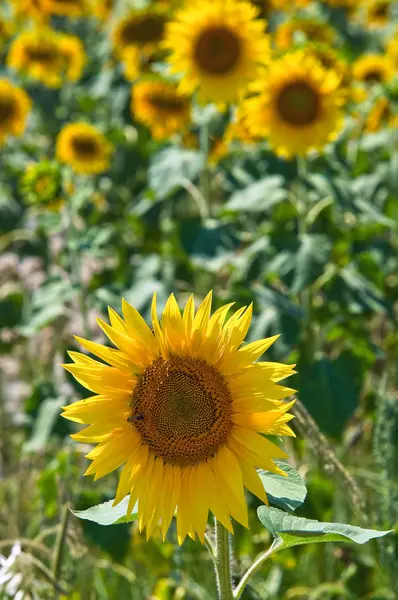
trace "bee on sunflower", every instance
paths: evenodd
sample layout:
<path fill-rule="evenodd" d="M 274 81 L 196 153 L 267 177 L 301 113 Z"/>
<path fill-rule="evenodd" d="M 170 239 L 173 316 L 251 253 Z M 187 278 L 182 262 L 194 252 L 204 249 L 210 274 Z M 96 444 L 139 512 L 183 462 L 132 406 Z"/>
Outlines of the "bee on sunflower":
<path fill-rule="evenodd" d="M 178 91 L 177 85 L 169 81 L 157 79 L 150 79 L 146 80 L 142 80 L 135 84 L 132 89 L 131 112 L 134 119 L 148 126 L 151 131 L 152 135 L 155 139 L 165 139 L 176 133 L 183 131 L 190 122 L 191 105 L 190 98 Z"/>
<path fill-rule="evenodd" d="M 252 5 L 244 0 L 217 0 L 199 5 L 189 6 L 176 13 L 175 20 L 168 24 L 165 40 L 165 46 L 171 53 L 168 59 L 172 73 L 181 74 L 180 88 L 183 93 L 190 94 L 197 90 L 200 102 L 212 101 L 218 103 L 234 102 L 240 99 L 247 88 L 249 82 L 256 77 L 260 65 L 268 61 L 270 56 L 269 38 L 264 33 L 266 25 L 264 21 L 256 18 L 259 11 Z"/>
<path fill-rule="evenodd" d="M 390 81 L 395 76 L 395 68 L 389 56 L 380 54 L 373 54 L 369 53 L 361 56 L 354 62 L 352 69 L 353 78 L 356 80 L 365 84 L 384 84 Z"/>
<path fill-rule="evenodd" d="M 86 55 L 82 43 L 78 37 L 68 34 L 61 34 L 49 29 L 42 29 L 34 31 L 29 31 L 22 33 L 12 42 L 7 58 L 7 65 L 17 71 L 41 82 L 47 86 L 56 88 L 61 86 L 65 80 L 70 81 L 77 81 L 81 76 L 86 59 Z"/>
<path fill-rule="evenodd" d="M 300 17 L 296 16 L 278 26 L 275 32 L 275 44 L 278 49 L 283 50 L 290 50 L 293 46 L 307 42 L 323 44 L 330 46 L 335 44 L 337 37 L 337 33 L 334 28 L 323 21 L 314 17 Z"/>
<path fill-rule="evenodd" d="M 24 90 L 14 85 L 8 80 L 1 78 L 0 81 L 0 146 L 3 144 L 8 136 L 18 136 L 22 135 L 25 129 L 28 115 L 31 109 L 32 103 L 30 98 Z"/>
<path fill-rule="evenodd" d="M 122 466 L 114 506 L 130 494 L 127 513 L 131 513 L 138 499 L 139 527 L 149 539 L 158 523 L 164 539 L 175 512 L 179 545 L 188 534 L 194 540 L 197 534 L 203 544 L 209 509 L 232 534 L 231 517 L 248 528 L 248 517 L 244 486 L 267 504 L 267 496 L 256 469 L 261 468 L 280 474 L 284 473 L 272 460 L 287 456 L 278 446 L 261 435 L 295 436 L 288 424 L 292 417 L 288 412 L 294 402 L 282 402 L 294 391 L 278 383 L 294 373 L 293 367 L 273 362 L 254 362 L 272 345 L 278 335 L 241 346 L 251 323 L 252 307 L 242 307 L 226 318 L 232 304 L 223 305 L 211 315 L 211 292 L 195 311 L 193 295 L 187 301 L 182 314 L 173 294 L 168 298 L 161 321 L 157 314 L 155 295 L 152 304 L 152 329 L 148 326 L 140 314 L 124 300 L 122 304 L 123 318 L 109 308 L 110 325 L 98 318 L 98 324 L 117 349 L 112 349 L 81 338 L 76 338 L 83 347 L 107 363 L 99 362 L 75 351 L 69 353 L 73 363 L 64 366 L 79 382 L 97 395 L 64 407 L 63 417 L 89 426 L 72 436 L 75 440 L 98 444 L 87 456 L 92 462 L 85 474 L 95 476 L 95 480 Z"/>
<path fill-rule="evenodd" d="M 154 9 L 131 9 L 126 15 L 117 22 L 112 35 L 114 49 L 117 56 L 122 57 L 124 52 L 128 47 L 133 46 L 140 48 L 143 52 L 152 53 L 158 50 L 163 39 L 164 35 L 166 20 L 166 16 L 162 11 Z"/>
<path fill-rule="evenodd" d="M 110 158 L 114 150 L 113 146 L 97 128 L 85 122 L 78 122 L 68 124 L 62 129 L 58 136 L 56 144 L 56 154 L 59 161 L 66 164 L 70 165 L 76 173 L 85 174 L 98 174 L 108 169 L 110 164 Z"/>
<path fill-rule="evenodd" d="M 57 162 L 45 160 L 39 163 L 29 165 L 22 176 L 20 184 L 21 194 L 28 204 L 43 206 L 52 210 L 57 210 L 60 206 L 62 202 L 61 196 L 62 190 L 62 175 L 60 166 Z"/>
<path fill-rule="evenodd" d="M 272 62 L 261 79 L 252 84 L 252 92 L 258 94 L 247 99 L 243 107 L 246 117 L 247 128 L 255 135 L 266 137 L 270 145 L 278 155 L 289 158 L 296 155 L 304 155 L 313 150 L 320 150 L 329 142 L 336 138 L 343 124 L 342 106 L 344 102 L 344 96 L 340 89 L 340 77 L 334 70 L 326 70 L 316 58 L 302 50 L 297 50 Z"/>

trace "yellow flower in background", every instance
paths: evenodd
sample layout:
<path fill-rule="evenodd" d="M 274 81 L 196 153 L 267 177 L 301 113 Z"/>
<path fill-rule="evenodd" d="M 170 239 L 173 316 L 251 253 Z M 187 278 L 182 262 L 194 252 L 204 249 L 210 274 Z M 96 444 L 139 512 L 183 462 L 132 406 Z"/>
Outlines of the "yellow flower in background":
<path fill-rule="evenodd" d="M 269 143 L 278 155 L 288 157 L 303 155 L 312 150 L 320 150 L 329 142 L 336 138 L 343 124 L 342 108 L 343 96 L 339 89 L 340 77 L 333 70 L 325 70 L 319 61 L 306 52 L 301 50 L 287 54 L 273 62 L 260 80 L 254 83 L 252 89 L 258 95 L 248 99 L 244 106 L 248 128 L 255 134 L 268 138 Z"/>
<path fill-rule="evenodd" d="M 62 162 L 70 165 L 75 172 L 83 174 L 97 174 L 107 170 L 110 164 L 110 158 L 114 148 L 107 140 L 103 134 L 94 126 L 84 122 L 77 122 L 66 125 L 61 131 L 58 136 L 56 144 L 56 154 L 58 159 Z"/>
<path fill-rule="evenodd" d="M 396 34 L 387 42 L 386 47 L 387 56 L 395 66 L 396 70 L 398 66 L 398 33 L 394 33 Z"/>
<path fill-rule="evenodd" d="M 86 59 L 86 55 L 82 43 L 78 37 L 67 34 L 61 34 L 49 29 L 36 30 L 22 33 L 12 42 L 7 58 L 8 66 L 23 74 L 40 81 L 49 87 L 60 87 L 65 80 L 75 81 L 80 78 Z"/>
<path fill-rule="evenodd" d="M 290 50 L 292 46 L 299 45 L 305 42 L 317 43 L 331 45 L 336 41 L 337 34 L 334 28 L 323 21 L 312 17 L 296 17 L 285 22 L 278 26 L 275 32 L 275 43 L 279 50 Z"/>
<path fill-rule="evenodd" d="M 102 21 L 107 21 L 111 15 L 115 7 L 115 0 L 91 0 L 90 5 L 90 11 L 93 16 Z"/>
<path fill-rule="evenodd" d="M 326 70 L 331 70 L 335 72 L 339 75 L 341 81 L 340 83 L 340 87 L 348 87 L 352 83 L 351 67 L 342 54 L 329 45 L 320 43 L 313 43 L 309 42 L 301 47 L 297 48 L 316 58 Z"/>
<path fill-rule="evenodd" d="M 0 79 L 0 145 L 3 144 L 7 136 L 18 136 L 22 135 L 25 129 L 27 117 L 31 109 L 32 104 L 30 99 L 24 90 L 14 85 L 6 79 Z"/>
<path fill-rule="evenodd" d="M 273 4 L 275 8 L 280 10 L 287 11 L 297 10 L 303 8 L 304 8 L 310 4 L 312 0 L 272 0 Z"/>
<path fill-rule="evenodd" d="M 32 19 L 38 22 L 44 22 L 48 20 L 49 16 L 44 10 L 42 4 L 43 0 L 12 0 L 13 13 L 14 13 L 16 20 Z"/>
<path fill-rule="evenodd" d="M 391 9 L 392 5 L 390 0 L 369 0 L 367 8 L 367 14 L 366 16 L 368 25 L 371 27 L 379 27 L 387 25 L 390 21 L 391 17 Z"/>
<path fill-rule="evenodd" d="M 12 35 L 14 30 L 14 27 L 12 23 L 8 20 L 7 20 L 0 15 L 0 52 L 2 51 L 6 43 Z"/>
<path fill-rule="evenodd" d="M 370 84 L 379 83 L 385 83 L 389 81 L 394 77 L 395 73 L 394 65 L 393 64 L 388 56 L 379 54 L 367 54 L 358 58 L 354 63 L 352 68 L 353 78 L 364 83 Z"/>
<path fill-rule="evenodd" d="M 62 186 L 62 177 L 60 165 L 54 161 L 45 160 L 39 163 L 28 165 L 21 180 L 21 193 L 27 203 L 44 206 L 52 210 L 57 210 L 60 206 L 62 202 L 61 198 Z"/>
<path fill-rule="evenodd" d="M 72 17 L 80 17 L 86 14 L 88 9 L 87 0 L 41 0 L 42 9 L 47 13 L 51 15 L 58 15 Z"/>
<path fill-rule="evenodd" d="M 166 16 L 161 11 L 155 10 L 139 10 L 132 9 L 121 19 L 117 23 L 113 31 L 112 38 L 115 51 L 118 56 L 122 56 L 126 49 L 130 46 L 135 46 L 146 51 L 153 51 L 159 48 L 160 42 L 163 40 L 166 20 Z"/>
<path fill-rule="evenodd" d="M 233 102 L 238 100 L 246 90 L 248 83 L 256 77 L 259 65 L 269 59 L 269 38 L 264 34 L 265 22 L 256 18 L 257 10 L 248 2 L 236 0 L 215 0 L 191 5 L 176 14 L 175 21 L 168 24 L 165 45 L 171 52 L 169 59 L 172 72 L 183 75 L 180 85 L 181 91 L 189 94 L 197 90 L 200 102 L 212 101 L 218 103 Z"/>
<path fill-rule="evenodd" d="M 384 127 L 398 127 L 398 113 L 390 99 L 385 96 L 381 96 L 375 100 L 374 105 L 368 114 L 365 127 L 366 131 L 371 132 L 375 132 Z"/>
<path fill-rule="evenodd" d="M 244 486 L 266 503 L 267 498 L 256 467 L 283 474 L 272 460 L 287 456 L 279 447 L 260 434 L 294 436 L 287 422 L 293 417 L 287 412 L 294 403 L 281 401 L 294 391 L 277 383 L 294 372 L 293 367 L 271 362 L 255 362 L 272 344 L 277 336 L 241 346 L 251 323 L 252 307 L 243 307 L 226 319 L 232 304 L 221 307 L 211 315 L 211 292 L 195 312 L 193 295 L 187 301 L 182 315 L 173 294 L 167 301 L 161 320 L 157 316 L 155 296 L 152 303 L 152 329 L 148 326 L 138 312 L 123 299 L 123 318 L 109 308 L 110 326 L 98 318 L 98 324 L 117 349 L 113 349 L 77 337 L 81 346 L 109 364 L 104 364 L 77 352 L 69 352 L 74 364 L 63 365 L 79 382 L 97 395 L 64 407 L 63 417 L 89 426 L 71 437 L 79 441 L 99 444 L 87 456 L 92 462 L 85 474 L 99 478 L 122 466 L 114 505 L 129 494 L 128 515 L 138 500 L 139 528 L 149 538 L 157 524 L 161 525 L 163 539 L 176 511 L 178 540 L 181 545 L 186 535 L 203 541 L 209 509 L 231 533 L 230 516 L 248 528 L 248 515 L 244 492 Z"/>
<path fill-rule="evenodd" d="M 190 98 L 178 91 L 176 84 L 163 80 L 149 80 L 147 81 L 140 81 L 133 86 L 132 91 L 131 111 L 133 118 L 149 127 L 151 131 L 152 135 L 155 139 L 164 139 L 176 133 L 183 131 L 190 121 L 191 105 Z"/>

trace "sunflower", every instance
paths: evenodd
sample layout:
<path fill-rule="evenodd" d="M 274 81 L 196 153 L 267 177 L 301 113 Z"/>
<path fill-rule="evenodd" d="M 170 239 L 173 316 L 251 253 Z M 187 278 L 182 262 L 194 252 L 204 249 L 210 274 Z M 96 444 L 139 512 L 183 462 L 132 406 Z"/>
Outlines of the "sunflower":
<path fill-rule="evenodd" d="M 336 31 L 333 27 L 322 21 L 313 17 L 296 17 L 285 22 L 278 26 L 275 32 L 275 43 L 278 49 L 283 50 L 289 50 L 294 46 L 304 42 L 308 42 L 331 45 L 335 44 L 336 36 Z"/>
<path fill-rule="evenodd" d="M 336 138 L 343 122 L 341 106 L 344 102 L 342 93 L 339 89 L 340 77 L 333 70 L 325 70 L 316 58 L 301 50 L 288 54 L 273 62 L 265 73 L 262 79 L 253 84 L 253 92 L 258 92 L 258 95 L 248 99 L 245 104 L 244 109 L 248 128 L 254 135 L 267 137 L 270 144 L 280 156 L 288 157 L 305 154 L 311 150 L 320 149 L 327 143 Z"/>
<path fill-rule="evenodd" d="M 41 0 L 44 11 L 51 15 L 59 15 L 67 17 L 81 17 L 87 13 L 87 0 Z"/>
<path fill-rule="evenodd" d="M 60 87 L 65 80 L 75 81 L 80 78 L 86 58 L 83 46 L 79 38 L 68 34 L 59 34 L 52 30 L 43 29 L 39 31 L 31 31 L 20 34 L 11 45 L 7 59 L 8 66 L 37 80 L 50 87 Z"/>
<path fill-rule="evenodd" d="M 161 11 L 155 10 L 139 10 L 133 9 L 117 23 L 113 32 L 113 43 L 115 51 L 118 56 L 122 56 L 125 50 L 130 46 L 136 46 L 143 50 L 152 52 L 158 48 L 164 36 L 166 17 Z"/>
<path fill-rule="evenodd" d="M 299 9 L 304 8 L 310 4 L 312 0 L 272 0 L 273 4 L 276 9 L 286 11 L 290 11 Z"/>
<path fill-rule="evenodd" d="M 390 21 L 391 17 L 391 7 L 392 5 L 390 0 L 371 0 L 367 8 L 367 16 L 366 14 L 367 21 L 370 27 L 378 27 L 387 25 Z"/>
<path fill-rule="evenodd" d="M 142 75 L 147 75 L 151 73 L 152 65 L 160 59 L 160 54 L 156 52 L 152 53 L 143 51 L 135 46 L 130 46 L 122 53 L 121 60 L 125 78 L 132 82 L 137 80 Z"/>
<path fill-rule="evenodd" d="M 183 130 L 190 121 L 191 104 L 188 97 L 178 91 L 176 84 L 163 80 L 145 80 L 139 82 L 133 86 L 132 91 L 131 111 L 133 116 L 136 120 L 145 124 L 150 128 L 152 135 L 155 139 L 164 139 Z"/>
<path fill-rule="evenodd" d="M 24 90 L 14 85 L 5 79 L 0 79 L 0 145 L 2 145 L 8 135 L 18 136 L 22 135 L 25 129 L 27 117 L 32 105 L 31 100 Z"/>
<path fill-rule="evenodd" d="M 62 178 L 60 165 L 54 161 L 46 161 L 35 164 L 29 165 L 26 169 L 21 181 L 21 193 L 27 203 L 32 204 L 44 205 L 48 208 L 55 209 L 59 207 L 61 202 L 60 198 L 62 183 Z"/>
<path fill-rule="evenodd" d="M 123 300 L 123 318 L 109 308 L 111 326 L 99 319 L 97 323 L 118 349 L 113 349 L 79 338 L 79 343 L 110 366 L 79 353 L 70 352 L 73 363 L 64 366 L 80 383 L 98 395 L 65 407 L 63 416 L 76 422 L 91 425 L 72 437 L 79 441 L 100 443 L 86 457 L 94 460 L 84 474 L 93 474 L 97 479 L 124 465 L 120 476 L 114 506 L 130 493 L 127 513 L 131 513 L 138 499 L 139 526 L 149 537 L 159 522 L 164 538 L 176 510 L 178 540 L 181 545 L 187 534 L 195 540 L 196 533 L 203 544 L 209 509 L 229 531 L 233 532 L 229 516 L 248 528 L 248 513 L 243 490 L 244 486 L 266 503 L 267 497 L 255 467 L 283 474 L 272 460 L 287 456 L 279 447 L 261 435 L 294 435 L 287 423 L 293 416 L 286 413 L 293 404 L 280 401 L 294 391 L 276 383 L 294 373 L 293 367 L 271 362 L 253 362 L 268 349 L 278 336 L 250 343 L 240 348 L 250 326 L 252 307 L 243 307 L 226 320 L 231 304 L 221 307 L 211 317 L 211 292 L 195 312 L 193 295 L 187 301 L 182 316 L 174 295 L 169 296 L 161 321 L 157 317 L 155 296 L 152 303 L 152 330 L 132 306 Z"/>
<path fill-rule="evenodd" d="M 56 150 L 57 158 L 62 162 L 70 165 L 75 172 L 85 174 L 98 174 L 108 169 L 110 162 L 110 157 L 113 151 L 113 146 L 108 142 L 103 134 L 95 127 L 87 123 L 81 122 L 77 122 L 66 125 L 61 131 L 58 136 L 56 144 Z"/>
<path fill-rule="evenodd" d="M 7 20 L 5 20 L 0 14 L 0 54 L 3 49 L 5 45 L 8 40 L 12 35 L 13 31 L 13 27 L 11 23 Z"/>
<path fill-rule="evenodd" d="M 389 58 L 396 68 L 398 67 L 398 33 L 396 33 L 394 37 L 393 37 L 387 42 L 386 46 L 386 50 L 388 58 Z"/>
<path fill-rule="evenodd" d="M 110 17 L 114 9 L 116 3 L 115 0 L 91 0 L 90 6 L 91 14 L 101 21 L 107 21 Z"/>
<path fill-rule="evenodd" d="M 357 59 L 353 65 L 352 71 L 354 79 L 368 84 L 381 83 L 385 83 L 391 80 L 395 74 L 394 66 L 390 59 L 387 55 L 375 54 L 366 54 Z"/>
<path fill-rule="evenodd" d="M 398 114 L 391 100 L 385 96 L 381 96 L 375 100 L 374 105 L 369 112 L 366 121 L 365 129 L 369 132 L 374 132 L 378 131 L 383 127 L 397 127 L 398 119 Z"/>
<path fill-rule="evenodd" d="M 269 59 L 269 41 L 264 32 L 266 24 L 260 19 L 256 19 L 257 9 L 246 1 L 234 0 L 216 0 L 190 6 L 176 14 L 176 19 L 167 26 L 165 46 L 172 52 L 169 58 L 172 73 L 184 74 L 180 84 L 181 91 L 190 94 L 197 88 L 200 101 L 213 101 L 218 103 L 233 102 L 239 99 L 247 88 L 248 83 L 256 77 L 259 65 Z"/>
<path fill-rule="evenodd" d="M 49 16 L 44 10 L 42 5 L 43 0 L 12 0 L 14 14 L 17 20 L 23 20 L 29 18 L 42 23 L 48 20 Z"/>

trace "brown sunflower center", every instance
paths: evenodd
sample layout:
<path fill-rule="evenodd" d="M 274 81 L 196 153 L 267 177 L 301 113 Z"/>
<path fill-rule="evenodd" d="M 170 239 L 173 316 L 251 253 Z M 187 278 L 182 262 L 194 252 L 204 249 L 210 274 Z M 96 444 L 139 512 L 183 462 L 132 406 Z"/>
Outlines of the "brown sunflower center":
<path fill-rule="evenodd" d="M 172 357 L 166 360 L 160 357 L 148 367 L 134 389 L 132 402 L 133 412 L 129 419 L 135 426 L 141 435 L 143 441 L 155 455 L 162 457 L 165 462 L 180 466 L 195 465 L 215 455 L 218 449 L 225 443 L 231 428 L 231 396 L 224 377 L 212 366 L 200 359 L 188 357 Z"/>
<path fill-rule="evenodd" d="M 283 120 L 295 126 L 303 126 L 314 122 L 317 117 L 319 110 L 319 100 L 318 96 L 312 87 L 305 82 L 293 82 L 283 88 L 276 100 L 278 111 Z"/>
<path fill-rule="evenodd" d="M 377 4 L 376 4 L 372 11 L 372 16 L 375 18 L 384 18 L 388 16 L 389 12 L 389 2 L 381 2 Z"/>
<path fill-rule="evenodd" d="M 136 17 L 125 23 L 121 30 L 120 35 L 121 41 L 123 46 L 127 46 L 132 44 L 143 45 L 148 43 L 157 42 L 162 39 L 164 31 L 164 21 L 160 16 L 154 15 L 146 15 L 148 16 Z"/>
<path fill-rule="evenodd" d="M 370 69 L 370 70 L 366 72 L 363 78 L 364 81 L 367 82 L 372 83 L 370 82 L 375 82 L 379 83 L 383 81 L 384 77 L 384 72 L 380 69 Z"/>
<path fill-rule="evenodd" d="M 98 151 L 98 145 L 96 141 L 92 136 L 84 134 L 80 134 L 72 139 L 72 146 L 74 150 L 80 157 L 85 158 L 90 158 L 96 156 Z"/>
<path fill-rule="evenodd" d="M 53 64 L 54 60 L 58 58 L 58 53 L 57 49 L 53 46 L 44 45 L 42 46 L 31 46 L 27 48 L 27 54 L 29 58 L 32 62 L 38 62 L 48 64 Z"/>
<path fill-rule="evenodd" d="M 157 110 L 169 113 L 175 113 L 179 114 L 184 110 L 185 106 L 185 102 L 181 99 L 172 94 L 162 93 L 156 93 L 156 92 L 149 95 L 148 99 L 149 103 L 153 105 Z"/>
<path fill-rule="evenodd" d="M 196 62 L 202 70 L 213 75 L 225 75 L 231 72 L 235 68 L 239 61 L 241 54 L 241 43 L 238 35 L 226 27 L 221 25 L 208 28 L 200 34 L 196 42 L 194 53 L 194 57 Z"/>
<path fill-rule="evenodd" d="M 5 96 L 1 97 L 0 95 L 0 125 L 6 124 L 12 117 L 14 113 L 15 109 L 15 103 L 12 97 Z"/>

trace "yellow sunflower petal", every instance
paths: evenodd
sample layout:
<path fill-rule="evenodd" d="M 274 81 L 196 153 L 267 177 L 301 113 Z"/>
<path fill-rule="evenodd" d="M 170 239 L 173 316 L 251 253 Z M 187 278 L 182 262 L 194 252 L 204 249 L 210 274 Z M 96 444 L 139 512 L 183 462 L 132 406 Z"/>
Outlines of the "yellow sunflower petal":
<path fill-rule="evenodd" d="M 215 474 L 219 482 L 219 489 L 223 498 L 229 509 L 230 514 L 240 523 L 244 526 L 248 528 L 248 519 L 247 508 L 244 496 L 242 475 L 236 455 L 231 452 L 226 446 L 223 446 L 215 457 L 213 462 Z"/>

